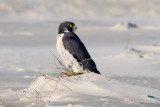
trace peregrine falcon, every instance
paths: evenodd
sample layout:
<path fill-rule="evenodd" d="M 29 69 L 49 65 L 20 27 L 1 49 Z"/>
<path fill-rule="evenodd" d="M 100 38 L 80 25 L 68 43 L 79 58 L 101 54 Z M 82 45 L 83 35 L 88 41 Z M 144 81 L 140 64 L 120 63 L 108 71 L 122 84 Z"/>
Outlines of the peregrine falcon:
<path fill-rule="evenodd" d="M 79 72 L 83 70 L 88 72 L 92 72 L 100 74 L 101 73 L 97 70 L 95 62 L 93 60 L 89 54 L 86 48 L 82 42 L 76 34 L 74 33 L 77 28 L 75 24 L 72 22 L 66 21 L 62 23 L 61 23 L 58 30 L 57 41 L 57 50 L 58 52 L 65 64 L 68 68 L 71 67 L 74 72 Z"/>

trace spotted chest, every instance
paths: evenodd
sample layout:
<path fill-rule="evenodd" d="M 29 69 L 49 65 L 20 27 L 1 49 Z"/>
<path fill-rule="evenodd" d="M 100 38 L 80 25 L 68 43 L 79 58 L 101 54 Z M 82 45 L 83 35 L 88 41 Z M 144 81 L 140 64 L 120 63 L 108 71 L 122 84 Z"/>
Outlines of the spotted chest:
<path fill-rule="evenodd" d="M 58 34 L 57 37 L 57 50 L 59 54 L 64 62 L 66 66 L 67 67 L 71 66 L 74 72 L 80 72 L 83 68 L 84 67 L 80 66 L 79 62 L 74 58 L 72 54 L 71 55 L 67 49 L 66 50 L 63 44 L 63 41 L 62 40 L 64 36 L 64 34 Z"/>

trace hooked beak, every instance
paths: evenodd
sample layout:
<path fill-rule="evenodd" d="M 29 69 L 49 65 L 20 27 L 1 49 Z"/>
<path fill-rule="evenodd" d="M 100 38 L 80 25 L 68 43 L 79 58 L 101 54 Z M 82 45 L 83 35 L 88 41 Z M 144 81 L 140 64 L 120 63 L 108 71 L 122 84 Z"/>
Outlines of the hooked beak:
<path fill-rule="evenodd" d="M 73 27 L 73 31 L 74 33 L 77 29 L 77 26 L 75 24 Z"/>

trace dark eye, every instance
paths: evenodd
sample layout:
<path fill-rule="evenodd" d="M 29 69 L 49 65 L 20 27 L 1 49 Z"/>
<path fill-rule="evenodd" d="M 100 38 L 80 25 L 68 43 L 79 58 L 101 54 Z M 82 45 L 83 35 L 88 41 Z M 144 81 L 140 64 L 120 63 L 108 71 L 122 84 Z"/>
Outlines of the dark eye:
<path fill-rule="evenodd" d="M 72 25 L 70 24 L 68 25 L 67 26 L 67 27 L 72 28 Z"/>

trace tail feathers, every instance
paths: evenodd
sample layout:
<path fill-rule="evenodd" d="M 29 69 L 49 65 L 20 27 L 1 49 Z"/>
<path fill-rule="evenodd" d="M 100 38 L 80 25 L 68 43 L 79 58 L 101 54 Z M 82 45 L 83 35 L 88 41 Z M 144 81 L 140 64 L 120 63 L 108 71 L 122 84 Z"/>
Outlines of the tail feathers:
<path fill-rule="evenodd" d="M 96 67 L 95 72 L 96 73 L 101 74 L 97 69 Z"/>
<path fill-rule="evenodd" d="M 83 69 L 85 69 L 89 70 L 91 72 L 97 73 L 98 74 L 102 74 L 96 69 L 98 68 L 94 68 L 90 66 L 87 67 Z"/>

